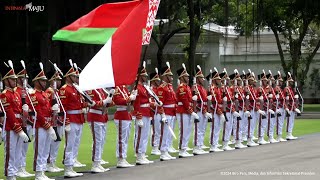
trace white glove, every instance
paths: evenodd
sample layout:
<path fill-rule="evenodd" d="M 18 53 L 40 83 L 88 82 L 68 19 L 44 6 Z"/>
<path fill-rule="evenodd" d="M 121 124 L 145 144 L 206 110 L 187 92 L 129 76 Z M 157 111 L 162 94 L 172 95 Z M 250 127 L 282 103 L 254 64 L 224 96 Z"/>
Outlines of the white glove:
<path fill-rule="evenodd" d="M 261 96 L 260 95 L 259 100 L 263 100 L 263 96 Z"/>
<path fill-rule="evenodd" d="M 276 94 L 276 99 L 279 99 L 279 94 Z"/>
<path fill-rule="evenodd" d="M 244 114 L 248 117 L 251 116 L 251 113 L 248 111 L 247 110 Z"/>
<path fill-rule="evenodd" d="M 212 119 L 212 114 L 207 112 L 203 115 L 208 119 Z"/>
<path fill-rule="evenodd" d="M 198 97 L 199 96 L 196 95 L 192 96 L 192 100 L 195 101 L 199 100 L 198 99 Z"/>
<path fill-rule="evenodd" d="M 224 115 L 222 114 L 218 117 L 220 117 L 220 121 L 224 122 L 226 120 Z"/>
<path fill-rule="evenodd" d="M 66 132 L 70 132 L 71 131 L 71 127 L 69 123 L 68 125 L 65 125 L 65 130 Z"/>
<path fill-rule="evenodd" d="M 53 110 L 51 111 L 59 111 L 60 109 L 58 104 L 54 104 L 51 109 Z"/>
<path fill-rule="evenodd" d="M 212 95 L 208 95 L 210 96 L 207 96 L 208 101 L 211 101 L 212 99 Z"/>
<path fill-rule="evenodd" d="M 136 100 L 136 95 L 135 94 L 131 94 L 129 97 L 130 100 L 132 101 Z"/>
<path fill-rule="evenodd" d="M 237 100 L 239 96 L 238 97 L 238 93 L 237 94 L 236 92 L 235 97 Z"/>
<path fill-rule="evenodd" d="M 227 97 L 225 97 L 227 96 L 223 97 L 223 101 L 227 101 Z"/>
<path fill-rule="evenodd" d="M 260 115 L 265 116 L 267 114 L 265 112 L 259 109 L 258 112 Z"/>
<path fill-rule="evenodd" d="M 157 106 L 162 106 L 163 104 L 160 100 L 158 104 L 157 100 L 155 104 Z"/>
<path fill-rule="evenodd" d="M 21 131 L 18 133 L 19 137 L 24 141 L 22 142 L 28 142 L 29 140 L 28 135 L 27 137 L 27 133 L 26 135 L 23 131 Z"/>
<path fill-rule="evenodd" d="M 240 117 L 240 114 L 236 111 L 235 111 L 231 114 L 235 117 Z"/>
<path fill-rule="evenodd" d="M 297 108 L 296 107 L 294 111 L 299 114 L 302 112 Z"/>
<path fill-rule="evenodd" d="M 289 96 L 286 96 L 286 100 L 289 100 Z"/>
<path fill-rule="evenodd" d="M 29 110 L 29 106 L 26 104 L 25 103 L 22 107 L 22 110 L 26 112 L 30 111 Z"/>
<path fill-rule="evenodd" d="M 286 112 L 290 113 L 289 112 L 291 111 L 287 108 L 285 108 Z"/>
<path fill-rule="evenodd" d="M 279 110 L 278 108 L 276 111 L 277 114 L 280 114 L 281 112 L 280 108 Z"/>
<path fill-rule="evenodd" d="M 82 108 L 82 112 L 83 114 L 87 114 L 88 112 L 88 108 Z"/>
<path fill-rule="evenodd" d="M 131 95 L 137 96 L 138 92 L 137 90 L 133 90 L 131 93 Z"/>
<path fill-rule="evenodd" d="M 91 101 L 93 102 L 88 104 L 91 108 L 92 107 L 96 105 L 95 101 Z"/>
<path fill-rule="evenodd" d="M 168 122 L 167 121 L 166 115 L 164 113 L 162 114 L 161 115 L 161 121 L 164 123 Z"/>
<path fill-rule="evenodd" d="M 294 97 L 296 99 L 300 98 L 298 97 L 300 96 L 296 94 Z"/>
<path fill-rule="evenodd" d="M 250 98 L 249 95 L 246 95 L 246 99 L 249 99 Z"/>
<path fill-rule="evenodd" d="M 199 115 L 198 117 L 197 113 L 193 112 L 192 111 L 191 116 L 193 119 L 199 119 Z"/>
<path fill-rule="evenodd" d="M 275 112 L 271 109 L 268 110 L 270 114 L 275 114 Z"/>
<path fill-rule="evenodd" d="M 112 102 L 112 98 L 108 96 L 107 98 L 103 100 L 103 104 L 104 106 Z"/>
<path fill-rule="evenodd" d="M 50 138 L 55 141 L 57 138 L 57 137 L 53 128 L 51 126 L 47 131 L 49 135 Z"/>
<path fill-rule="evenodd" d="M 143 123 L 142 119 L 137 119 L 136 122 L 139 127 L 143 127 L 144 123 Z"/>
<path fill-rule="evenodd" d="M 268 97 L 268 98 L 272 99 L 273 98 L 273 94 L 269 94 Z"/>

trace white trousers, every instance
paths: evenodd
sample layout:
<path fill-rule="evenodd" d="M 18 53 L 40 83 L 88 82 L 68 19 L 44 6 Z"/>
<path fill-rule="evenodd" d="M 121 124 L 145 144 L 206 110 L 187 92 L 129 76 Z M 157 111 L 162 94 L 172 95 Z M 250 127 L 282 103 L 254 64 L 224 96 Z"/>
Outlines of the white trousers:
<path fill-rule="evenodd" d="M 231 136 L 233 124 L 234 118 L 230 112 L 228 112 L 224 115 L 226 115 L 226 121 L 224 123 L 223 136 L 222 138 L 224 142 L 228 142 L 230 140 L 230 136 Z"/>
<path fill-rule="evenodd" d="M 93 121 L 88 123 L 91 130 L 93 142 L 92 147 L 92 161 L 96 162 L 100 162 L 102 158 L 102 154 L 105 142 L 106 130 L 107 130 L 106 123 L 100 122 L 95 122 Z"/>
<path fill-rule="evenodd" d="M 210 142 L 211 146 L 217 146 L 219 141 L 219 137 L 222 123 L 223 123 L 220 119 L 219 115 L 215 114 L 214 115 L 213 122 L 211 124 L 210 138 Z"/>
<path fill-rule="evenodd" d="M 203 144 L 204 146 L 204 139 L 207 125 L 208 121 L 208 119 L 204 116 L 202 112 L 199 112 L 197 113 L 199 117 L 199 122 L 197 123 L 195 123 L 194 132 L 194 146 L 201 147 Z"/>
<path fill-rule="evenodd" d="M 56 161 L 56 159 L 58 154 L 59 148 L 61 141 L 54 141 L 51 139 L 50 138 L 50 143 L 49 147 L 50 145 L 49 156 L 47 162 L 48 163 L 55 163 Z M 57 126 L 57 130 L 60 137 L 62 138 L 63 130 L 63 126 Z"/>
<path fill-rule="evenodd" d="M 287 128 L 286 132 L 288 133 L 292 133 L 293 130 L 295 117 L 296 113 L 293 111 L 289 111 L 290 117 L 287 117 L 287 126 L 286 130 Z"/>
<path fill-rule="evenodd" d="M 35 133 L 34 148 L 34 159 L 33 170 L 36 171 L 45 171 L 46 169 L 47 161 L 49 154 L 51 140 L 49 135 L 45 129 L 43 128 L 38 128 Z"/>
<path fill-rule="evenodd" d="M 262 120 L 262 116 L 259 114 L 258 114 L 257 118 L 258 116 L 258 137 L 264 137 L 266 128 L 268 123 L 268 118 L 269 113 L 265 111 L 263 111 L 267 114 L 266 115 L 267 118 L 263 119 Z"/>
<path fill-rule="evenodd" d="M 159 147 L 160 138 L 161 128 L 161 115 L 159 114 L 155 114 L 154 117 L 153 121 L 152 130 L 151 143 L 152 147 Z"/>
<path fill-rule="evenodd" d="M 267 122 L 267 133 L 269 134 L 267 134 L 269 138 L 273 138 L 274 136 L 274 130 L 276 123 L 276 115 L 275 113 L 275 117 L 271 118 L 271 114 L 270 113 L 269 118 Z"/>
<path fill-rule="evenodd" d="M 170 132 L 169 131 L 168 126 L 170 126 L 174 131 L 173 126 L 174 128 L 174 122 L 175 116 L 166 115 L 167 121 L 167 123 L 165 123 L 161 122 L 161 126 L 160 141 L 159 147 L 161 151 L 166 152 L 167 152 L 169 147 L 171 144 L 172 140 L 172 136 Z"/>
<path fill-rule="evenodd" d="M 284 108 L 282 108 L 280 109 L 281 115 L 281 116 L 276 118 L 276 130 L 277 136 L 282 136 L 284 121 L 286 117 L 286 110 L 285 112 Z"/>
<path fill-rule="evenodd" d="M 192 130 L 192 126 L 193 122 L 191 120 L 191 115 L 189 114 L 177 114 L 176 116 L 179 123 L 178 123 L 180 131 L 179 132 L 179 149 L 182 150 L 186 150 L 188 146 L 189 141 Z"/>
<path fill-rule="evenodd" d="M 142 119 L 143 123 L 143 127 L 139 127 L 137 124 L 137 120 L 136 122 L 135 127 L 135 151 L 137 154 L 146 153 L 148 143 L 148 139 L 150 130 L 150 117 L 143 116 Z"/>
<path fill-rule="evenodd" d="M 237 120 L 237 119 L 235 116 L 234 118 L 232 134 L 235 140 L 241 140 L 242 138 L 242 134 L 244 130 L 243 129 L 245 128 L 244 121 L 245 123 L 245 118 L 246 118 L 243 111 L 239 111 L 239 112 L 241 119 L 242 120 Z"/>
<path fill-rule="evenodd" d="M 20 166 L 18 168 L 22 167 L 26 167 L 26 157 L 28 149 L 30 143 L 24 143 L 22 144 L 21 155 L 21 159 L 19 160 L 20 162 Z M 33 130 L 31 125 L 27 124 L 27 132 L 30 138 L 33 136 Z"/>
<path fill-rule="evenodd" d="M 119 158 L 127 158 L 127 154 L 128 142 L 129 137 L 131 128 L 131 121 L 125 120 L 114 120 L 114 122 L 117 128 L 118 132 L 118 134 L 116 143 L 116 157 Z"/>
<path fill-rule="evenodd" d="M 82 133 L 83 124 L 71 123 L 70 124 L 71 128 L 70 132 L 69 132 L 65 134 L 66 140 L 64 156 L 64 161 L 63 161 L 65 166 L 73 166 L 74 164 L 75 159 L 77 158 L 80 141 Z"/>
<path fill-rule="evenodd" d="M 251 113 L 250 111 L 252 119 L 249 120 L 247 117 L 247 123 L 248 121 L 247 125 L 248 133 L 247 132 L 248 136 L 247 138 L 253 138 L 256 125 L 256 123 L 259 119 L 260 116 L 259 113 L 254 110 L 251 110 Z"/>
<path fill-rule="evenodd" d="M 20 163 L 22 144 L 24 143 L 20 137 L 13 131 L 3 131 L 4 140 L 3 145 L 4 143 L 4 176 L 14 176 L 16 175 L 21 162 Z"/>

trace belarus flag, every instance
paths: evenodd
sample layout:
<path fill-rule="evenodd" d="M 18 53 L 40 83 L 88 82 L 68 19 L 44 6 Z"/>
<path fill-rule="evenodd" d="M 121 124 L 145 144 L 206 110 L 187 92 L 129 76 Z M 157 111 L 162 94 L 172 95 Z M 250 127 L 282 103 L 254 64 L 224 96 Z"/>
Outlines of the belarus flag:
<path fill-rule="evenodd" d="M 98 53 L 93 57 L 80 74 L 79 85 L 81 90 L 89 90 L 106 87 L 114 87 L 120 85 L 128 85 L 133 83 L 136 77 L 138 66 L 139 66 L 142 44 L 143 29 L 149 26 L 153 26 L 153 21 L 155 17 L 160 0 L 141 0 L 128 15 L 115 32 Z M 149 31 L 150 27 L 146 30 Z"/>

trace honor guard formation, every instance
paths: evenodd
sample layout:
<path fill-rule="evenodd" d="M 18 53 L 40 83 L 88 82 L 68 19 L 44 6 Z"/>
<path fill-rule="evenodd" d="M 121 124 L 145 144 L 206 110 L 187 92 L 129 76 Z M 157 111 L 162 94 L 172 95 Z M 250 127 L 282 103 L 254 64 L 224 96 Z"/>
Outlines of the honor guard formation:
<path fill-rule="evenodd" d="M 122 168 L 134 167 L 127 162 L 128 141 L 130 137 L 131 125 L 135 128 L 134 141 L 134 148 L 137 165 L 145 165 L 153 163 L 146 155 L 149 141 L 152 146 L 151 154 L 158 155 L 161 161 L 167 161 L 176 159 L 171 153 L 179 153 L 179 158 L 186 158 L 211 152 L 227 151 L 296 139 L 292 133 L 296 116 L 300 116 L 303 109 L 303 99 L 291 74 L 282 75 L 279 71 L 275 73 L 262 71 L 256 74 L 250 70 L 240 72 L 236 69 L 229 75 L 225 68 L 221 71 L 214 67 L 206 77 L 202 72 L 201 67 L 197 65 L 193 78 L 188 72 L 184 64 L 176 72 L 178 76 L 178 85 L 175 91 L 173 87 L 173 73 L 168 62 L 164 68 L 148 74 L 145 63 L 139 69 L 136 82 L 130 91 L 126 85 L 109 88 L 101 88 L 83 92 L 79 88 L 79 68 L 70 60 L 70 69 L 66 72 L 62 72 L 55 63 L 52 63 L 54 70 L 50 75 L 44 71 L 42 63 L 40 63 L 37 74 L 32 80 L 33 88 L 28 84 L 29 78 L 24 61 L 14 67 L 11 60 L 1 65 L 1 85 L 0 132 L 4 147 L 4 174 L 8 180 L 13 180 L 17 177 L 33 177 L 37 180 L 50 180 L 44 172 L 64 172 L 64 177 L 76 177 L 84 175 L 74 171 L 72 167 L 81 167 L 86 166 L 77 160 L 81 136 L 84 123 L 88 123 L 92 133 L 92 172 L 97 173 L 110 171 L 100 165 L 108 163 L 102 157 L 106 137 L 108 117 L 107 110 L 111 107 L 115 107 L 114 121 L 117 131 L 116 147 L 117 167 Z M 55 165 L 59 147 L 63 138 L 65 138 L 63 161 L 64 168 L 60 168 Z M 33 168 L 34 174 L 26 171 L 26 157 L 28 149 L 33 152 Z M 173 138 L 178 140 L 178 151 L 173 146 Z M 205 132 L 209 132 L 209 142 L 204 142 Z M 176 124 L 179 128 L 178 138 L 174 131 Z M 219 144 L 220 133 L 222 133 L 222 144 Z M 188 147 L 189 141 L 193 142 L 193 148 Z M 287 132 L 284 140 L 282 132 Z M 282 129 L 286 121 L 285 131 Z M 33 150 L 29 146 L 33 142 Z M 235 149 L 229 145 L 234 144 Z M 61 84 L 64 78 L 65 84 Z M 194 138 L 190 139 L 192 133 Z"/>

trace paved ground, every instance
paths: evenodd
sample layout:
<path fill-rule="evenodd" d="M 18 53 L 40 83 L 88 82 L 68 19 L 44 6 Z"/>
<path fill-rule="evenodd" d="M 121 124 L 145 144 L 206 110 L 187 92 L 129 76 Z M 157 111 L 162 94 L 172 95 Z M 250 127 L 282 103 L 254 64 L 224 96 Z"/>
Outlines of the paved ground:
<path fill-rule="evenodd" d="M 185 159 L 181 159 L 165 162 L 157 162 L 151 165 L 145 166 L 138 166 L 128 169 L 120 169 L 112 168 L 109 172 L 98 174 L 85 173 L 84 177 L 76 178 L 78 180 L 86 179 L 95 180 L 106 180 L 110 179 L 115 180 L 123 179 L 138 180 L 178 180 L 182 179 L 184 180 L 195 179 L 202 180 L 209 179 L 240 180 L 257 179 L 261 180 L 268 179 L 280 179 L 307 180 L 311 179 L 320 180 L 320 133 L 302 137 L 296 140 L 292 141 L 249 148 L 227 152 L 213 153 L 208 154 Z"/>

